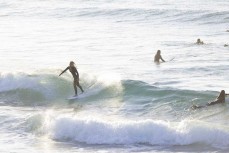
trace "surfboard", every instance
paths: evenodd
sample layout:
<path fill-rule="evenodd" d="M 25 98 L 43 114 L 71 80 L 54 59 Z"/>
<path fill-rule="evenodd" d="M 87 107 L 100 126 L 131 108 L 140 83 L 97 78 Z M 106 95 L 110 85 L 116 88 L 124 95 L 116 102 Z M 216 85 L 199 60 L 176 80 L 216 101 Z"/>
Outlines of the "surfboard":
<path fill-rule="evenodd" d="M 85 97 L 88 95 L 88 89 L 89 89 L 96 83 L 92 84 L 87 87 L 86 87 L 84 92 L 79 94 L 77 96 L 73 96 L 66 99 L 68 100 L 74 100 Z"/>
<path fill-rule="evenodd" d="M 169 60 L 170 61 L 172 61 L 176 58 L 174 57 Z"/>
<path fill-rule="evenodd" d="M 74 96 L 67 98 L 67 100 L 74 100 L 80 98 L 77 96 Z"/>

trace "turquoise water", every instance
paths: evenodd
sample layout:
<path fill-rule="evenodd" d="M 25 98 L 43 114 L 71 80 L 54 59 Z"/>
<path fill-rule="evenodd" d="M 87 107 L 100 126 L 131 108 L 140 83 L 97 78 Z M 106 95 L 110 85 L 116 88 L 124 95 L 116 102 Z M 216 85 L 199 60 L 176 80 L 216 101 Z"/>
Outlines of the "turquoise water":
<path fill-rule="evenodd" d="M 229 93 L 228 84 L 229 48 L 223 46 L 228 43 L 229 1 L 207 1 L 201 0 L 189 2 L 181 0 L 175 1 L 141 1 L 104 0 L 92 1 L 70 0 L 19 0 L 15 1 L 0 1 L 0 28 L 0 58 L 1 62 L 0 67 L 0 136 L 1 152 L 93 152 L 228 152 L 229 148 L 228 113 L 228 98 L 225 104 L 198 110 L 189 109 L 193 104 L 204 105 L 208 102 L 214 100 L 222 89 Z M 80 83 L 86 91 L 76 101 L 70 101 L 66 98 L 73 96 L 72 78 L 69 72 L 59 77 L 59 73 L 66 68 L 71 60 L 75 61 L 77 67 L 80 74 Z M 159 48 L 162 52 L 162 56 L 167 62 L 158 65 L 153 62 L 154 55 Z M 204 41 L 204 45 L 195 45 L 195 41 L 199 38 Z"/>

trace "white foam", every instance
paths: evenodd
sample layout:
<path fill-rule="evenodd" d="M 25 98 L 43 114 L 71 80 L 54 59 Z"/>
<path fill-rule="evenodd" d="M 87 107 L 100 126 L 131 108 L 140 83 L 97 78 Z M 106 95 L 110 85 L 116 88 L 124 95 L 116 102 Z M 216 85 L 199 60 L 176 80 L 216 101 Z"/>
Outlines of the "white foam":
<path fill-rule="evenodd" d="M 228 130 L 210 125 L 203 122 L 197 121 L 184 121 L 177 123 L 171 123 L 163 121 L 146 120 L 138 121 L 104 121 L 96 119 L 81 119 L 65 117 L 61 117 L 56 120 L 53 127 L 53 138 L 61 141 L 68 140 L 87 143 L 90 144 L 129 144 L 142 143 L 154 145 L 186 145 L 198 143 L 201 143 L 219 147 L 227 147 L 229 144 L 229 134 Z"/>
<path fill-rule="evenodd" d="M 9 91 L 15 89 L 22 88 L 26 89 L 24 88 L 33 88 L 37 86 L 38 84 L 38 82 L 36 78 L 30 78 L 30 77 L 25 75 L 25 74 L 16 75 L 11 74 L 7 74 L 5 75 L 1 75 L 0 78 L 1 82 L 0 80 L 0 92 Z"/>

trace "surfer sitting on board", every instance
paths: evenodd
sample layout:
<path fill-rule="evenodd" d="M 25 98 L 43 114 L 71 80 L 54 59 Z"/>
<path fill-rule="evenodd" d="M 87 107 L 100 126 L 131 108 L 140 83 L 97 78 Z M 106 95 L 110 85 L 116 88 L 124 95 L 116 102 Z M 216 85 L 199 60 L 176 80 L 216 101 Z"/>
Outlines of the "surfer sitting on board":
<path fill-rule="evenodd" d="M 225 91 L 223 90 L 222 89 L 219 95 L 214 101 L 210 102 L 209 102 L 204 106 L 200 106 L 194 105 L 193 104 L 192 109 L 200 108 L 213 105 L 223 103 L 225 103 L 225 96 L 229 95 L 229 94 L 225 94 Z"/>
<path fill-rule="evenodd" d="M 166 61 L 162 58 L 161 53 L 161 52 L 162 51 L 158 50 L 154 58 L 154 62 L 157 63 L 161 62 L 160 61 L 160 59 L 164 62 Z"/>
<path fill-rule="evenodd" d="M 201 45 L 203 45 L 205 43 L 199 39 L 198 38 L 196 44 Z"/>
<path fill-rule="evenodd" d="M 75 63 L 72 61 L 71 61 L 68 67 L 58 75 L 60 76 L 68 70 L 70 71 L 74 79 L 73 84 L 75 92 L 75 96 L 77 96 L 77 85 L 81 90 L 83 93 L 84 91 L 79 83 L 79 74 L 75 66 Z"/>

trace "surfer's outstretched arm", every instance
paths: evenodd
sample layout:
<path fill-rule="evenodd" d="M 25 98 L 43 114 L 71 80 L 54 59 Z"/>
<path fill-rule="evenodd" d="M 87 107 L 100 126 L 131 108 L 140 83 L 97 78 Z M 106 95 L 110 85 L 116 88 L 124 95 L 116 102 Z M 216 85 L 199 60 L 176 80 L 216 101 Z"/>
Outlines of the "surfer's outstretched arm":
<path fill-rule="evenodd" d="M 160 59 L 164 62 L 166 61 L 160 56 Z"/>
<path fill-rule="evenodd" d="M 58 75 L 60 76 L 64 73 L 70 68 L 68 67 Z"/>

